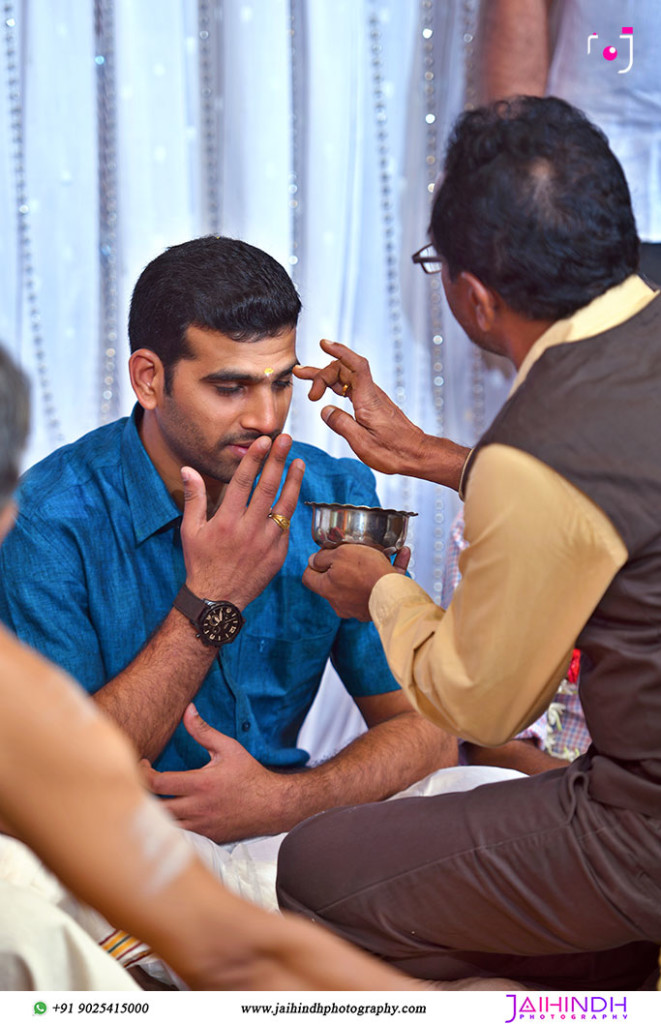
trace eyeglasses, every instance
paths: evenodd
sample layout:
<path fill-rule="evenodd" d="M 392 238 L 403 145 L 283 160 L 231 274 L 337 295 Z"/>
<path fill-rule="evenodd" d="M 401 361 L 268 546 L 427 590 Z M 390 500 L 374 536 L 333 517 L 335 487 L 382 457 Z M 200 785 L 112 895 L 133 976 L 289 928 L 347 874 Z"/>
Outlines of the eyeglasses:
<path fill-rule="evenodd" d="M 426 274 L 436 274 L 442 272 L 442 263 L 433 245 L 428 244 L 413 254 L 411 258 L 414 263 L 420 265 Z"/>

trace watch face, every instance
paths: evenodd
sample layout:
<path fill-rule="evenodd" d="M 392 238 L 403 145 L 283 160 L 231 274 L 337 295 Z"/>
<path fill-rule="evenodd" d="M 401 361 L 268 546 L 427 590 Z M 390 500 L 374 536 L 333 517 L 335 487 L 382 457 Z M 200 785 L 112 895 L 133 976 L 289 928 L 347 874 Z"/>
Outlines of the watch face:
<path fill-rule="evenodd" d="M 230 603 L 219 602 L 213 605 L 203 617 L 200 626 L 202 636 L 212 644 L 219 645 L 232 641 L 239 631 L 242 624 L 242 618 L 238 609 Z"/>

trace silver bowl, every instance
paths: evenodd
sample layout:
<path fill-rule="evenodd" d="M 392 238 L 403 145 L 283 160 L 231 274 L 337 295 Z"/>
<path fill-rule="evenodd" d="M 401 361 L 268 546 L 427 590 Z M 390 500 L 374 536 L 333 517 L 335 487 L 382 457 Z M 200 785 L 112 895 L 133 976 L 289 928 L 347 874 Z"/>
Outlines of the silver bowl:
<path fill-rule="evenodd" d="M 304 502 L 313 509 L 312 528 L 312 535 L 316 543 L 322 547 L 334 547 L 344 543 L 358 543 L 378 548 L 388 555 L 392 555 L 404 545 L 408 524 L 408 519 L 418 513 L 383 508 L 333 503 Z"/>

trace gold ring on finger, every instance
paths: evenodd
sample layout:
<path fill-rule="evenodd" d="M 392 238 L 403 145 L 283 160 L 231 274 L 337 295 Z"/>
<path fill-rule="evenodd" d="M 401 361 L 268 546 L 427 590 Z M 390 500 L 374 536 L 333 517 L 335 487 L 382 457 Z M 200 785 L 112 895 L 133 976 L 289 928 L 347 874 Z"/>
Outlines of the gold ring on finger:
<path fill-rule="evenodd" d="M 268 518 L 272 519 L 280 528 L 283 532 L 287 532 L 290 528 L 291 523 L 289 518 L 279 513 L 272 511 L 268 513 Z"/>
<path fill-rule="evenodd" d="M 341 395 L 342 398 L 346 398 L 351 389 L 351 384 L 346 382 L 343 386 L 342 390 Z"/>

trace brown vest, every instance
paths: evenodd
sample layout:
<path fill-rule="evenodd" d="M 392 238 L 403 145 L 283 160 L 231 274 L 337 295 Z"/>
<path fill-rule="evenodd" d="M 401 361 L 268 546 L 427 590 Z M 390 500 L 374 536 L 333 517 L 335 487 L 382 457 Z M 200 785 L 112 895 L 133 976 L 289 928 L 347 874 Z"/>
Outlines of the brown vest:
<path fill-rule="evenodd" d="M 587 773 L 590 795 L 601 802 L 661 817 L 661 295 L 625 324 L 591 338 L 549 348 L 533 366 L 526 380 L 505 405 L 475 450 L 495 442 L 525 451 L 558 472 L 598 505 L 612 522 L 626 546 L 628 558 L 597 605 L 575 643 L 582 651 L 580 696 L 593 743 L 588 753 L 576 763 L 576 769 Z"/>

